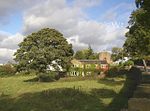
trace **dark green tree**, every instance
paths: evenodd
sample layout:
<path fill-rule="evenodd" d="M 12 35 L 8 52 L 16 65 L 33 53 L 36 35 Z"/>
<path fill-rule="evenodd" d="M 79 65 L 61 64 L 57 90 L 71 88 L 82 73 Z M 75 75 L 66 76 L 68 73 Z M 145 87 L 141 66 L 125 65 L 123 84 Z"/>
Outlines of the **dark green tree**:
<path fill-rule="evenodd" d="M 111 57 L 113 61 L 116 61 L 120 59 L 123 60 L 123 59 L 125 55 L 123 49 L 124 48 L 114 47 L 113 46 L 112 51 Z"/>
<path fill-rule="evenodd" d="M 98 55 L 99 54 L 95 53 L 94 52 L 90 45 L 89 46 L 87 49 L 80 50 L 75 53 L 74 58 L 77 59 L 98 59 Z"/>
<path fill-rule="evenodd" d="M 61 33 L 54 29 L 46 28 L 45 28 L 41 30 L 32 34 L 27 36 L 19 45 L 19 48 L 15 54 L 15 60 L 17 63 L 17 67 L 18 71 L 24 71 L 35 70 L 39 73 L 45 73 L 50 66 L 54 68 L 56 71 L 60 71 L 60 66 L 63 70 L 67 70 L 68 66 L 73 54 L 72 46 L 70 43 L 69 45 L 66 39 L 65 39 Z"/>
<path fill-rule="evenodd" d="M 93 49 L 92 49 L 90 44 L 89 44 L 86 56 L 88 56 L 85 58 L 89 59 L 93 58 L 91 57 L 94 56 L 94 54 Z"/>
<path fill-rule="evenodd" d="M 83 50 L 80 50 L 76 52 L 74 56 L 74 58 L 80 60 L 81 59 L 85 59 L 85 54 L 84 56 Z"/>
<path fill-rule="evenodd" d="M 145 59 L 150 59 L 150 0 L 136 0 L 136 4 L 137 8 L 134 12 L 132 12 L 130 19 L 128 29 L 129 27 L 129 31 L 126 34 L 127 39 L 126 40 L 124 44 L 124 48 L 127 53 L 129 53 L 130 56 L 134 58 L 132 59 L 143 59 L 143 62 L 145 66 L 145 70 L 146 68 L 146 64 Z"/>

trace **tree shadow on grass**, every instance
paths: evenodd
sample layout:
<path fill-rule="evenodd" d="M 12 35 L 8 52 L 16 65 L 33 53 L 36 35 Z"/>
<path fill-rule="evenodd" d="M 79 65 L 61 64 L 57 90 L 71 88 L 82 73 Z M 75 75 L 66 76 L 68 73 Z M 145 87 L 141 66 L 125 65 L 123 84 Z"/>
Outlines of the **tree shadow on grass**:
<path fill-rule="evenodd" d="M 102 79 L 98 80 L 98 83 L 103 84 L 110 86 L 120 85 L 124 84 L 125 80 L 122 80 L 116 81 L 112 78 L 104 78 L 106 79 Z"/>
<path fill-rule="evenodd" d="M 92 89 L 91 94 L 99 98 L 114 98 L 112 97 L 116 96 L 116 92 L 114 90 L 110 89 Z"/>
<path fill-rule="evenodd" d="M 146 84 L 150 84 L 150 74 L 143 74 L 142 79 L 142 83 Z"/>
<path fill-rule="evenodd" d="M 38 82 L 39 78 L 38 80 L 38 77 L 33 77 L 35 78 L 25 80 L 22 82 Z"/>
<path fill-rule="evenodd" d="M 0 97 L 0 111 L 104 111 L 104 106 L 100 99 L 97 98 L 97 97 L 90 94 L 86 93 L 83 92 L 78 89 L 70 88 L 58 88 L 60 89 L 47 90 L 40 92 L 33 93 L 29 93 L 23 94 L 15 98 L 7 97 Z"/>
<path fill-rule="evenodd" d="M 4 78 L 13 77 L 15 75 L 13 74 L 11 75 L 0 75 L 0 78 Z"/>
<path fill-rule="evenodd" d="M 112 102 L 108 105 L 107 110 L 110 111 L 121 111 L 119 110 L 126 108 L 124 109 L 128 108 L 128 102 L 129 98 L 131 98 L 132 97 L 135 90 L 138 84 L 140 84 L 142 76 L 141 71 L 138 69 L 134 67 L 133 66 L 127 74 L 127 77 L 123 87 L 120 91 L 119 94 L 118 94 L 113 98 Z"/>
<path fill-rule="evenodd" d="M 25 80 L 22 82 L 55 82 L 56 80 L 49 78 L 43 81 L 40 81 L 38 77 L 33 77 L 35 78 Z"/>

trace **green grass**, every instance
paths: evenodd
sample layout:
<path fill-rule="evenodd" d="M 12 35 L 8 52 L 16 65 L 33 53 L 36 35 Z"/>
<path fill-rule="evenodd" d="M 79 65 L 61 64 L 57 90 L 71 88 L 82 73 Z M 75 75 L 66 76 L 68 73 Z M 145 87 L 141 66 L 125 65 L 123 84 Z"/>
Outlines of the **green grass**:
<path fill-rule="evenodd" d="M 124 78 L 119 78 L 100 80 L 93 79 L 89 80 L 84 79 L 84 80 L 80 79 L 79 81 L 71 78 L 72 79 L 62 79 L 58 81 L 47 83 L 49 82 L 44 83 L 36 82 L 24 82 L 27 80 L 34 78 L 34 76 L 14 76 L 10 77 L 0 78 L 0 111 L 111 111 L 118 111 L 114 107 L 113 109 L 115 110 L 111 110 L 111 107 L 119 106 L 118 102 L 116 102 L 117 104 L 109 106 L 113 103 L 112 102 L 117 96 L 121 89 L 123 88 L 124 84 Z M 121 100 L 122 103 L 127 102 L 123 100 L 128 98 L 120 97 L 118 101 Z"/>

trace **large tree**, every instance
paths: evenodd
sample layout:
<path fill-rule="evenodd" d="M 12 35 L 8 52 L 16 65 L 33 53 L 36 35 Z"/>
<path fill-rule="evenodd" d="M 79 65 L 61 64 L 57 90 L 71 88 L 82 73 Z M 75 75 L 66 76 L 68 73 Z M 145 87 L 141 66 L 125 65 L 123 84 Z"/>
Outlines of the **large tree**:
<path fill-rule="evenodd" d="M 32 34 L 27 36 L 19 45 L 19 48 L 15 54 L 15 60 L 17 63 L 17 67 L 18 71 L 22 71 L 23 70 L 27 71 L 31 70 L 35 70 L 39 73 L 43 73 L 47 71 L 47 70 L 50 66 L 54 68 L 57 72 L 58 71 L 60 70 L 60 66 L 63 70 L 66 70 L 68 66 L 69 62 L 72 57 L 73 53 L 72 46 L 70 43 L 69 45 L 66 39 L 65 39 L 61 33 L 54 29 L 46 28 L 45 28 L 41 30 Z"/>
<path fill-rule="evenodd" d="M 129 30 L 126 34 L 127 39 L 126 40 L 124 44 L 124 47 L 127 53 L 128 53 L 134 58 L 139 58 L 143 59 L 143 62 L 146 68 L 145 59 L 150 59 L 150 0 L 136 0 L 136 4 L 137 8 L 131 15 L 128 28 L 129 28 Z"/>

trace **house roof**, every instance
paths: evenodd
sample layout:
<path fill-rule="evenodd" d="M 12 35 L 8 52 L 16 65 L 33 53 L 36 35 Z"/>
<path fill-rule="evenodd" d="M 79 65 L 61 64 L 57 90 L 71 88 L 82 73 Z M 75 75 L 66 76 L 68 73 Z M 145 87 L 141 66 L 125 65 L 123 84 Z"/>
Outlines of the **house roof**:
<path fill-rule="evenodd" d="M 96 64 L 94 63 L 99 64 L 107 64 L 107 61 L 103 60 L 88 60 L 84 59 L 86 60 L 77 60 L 84 63 Z"/>

